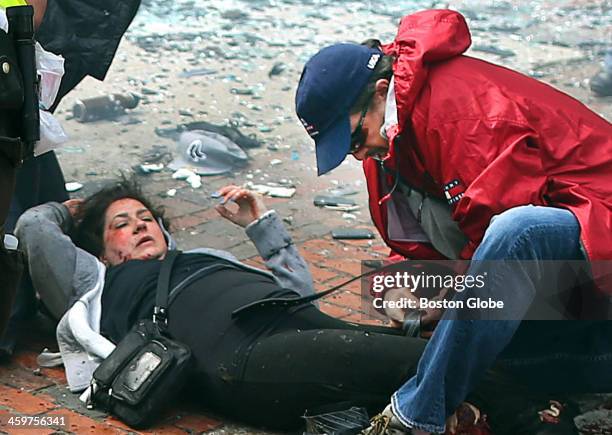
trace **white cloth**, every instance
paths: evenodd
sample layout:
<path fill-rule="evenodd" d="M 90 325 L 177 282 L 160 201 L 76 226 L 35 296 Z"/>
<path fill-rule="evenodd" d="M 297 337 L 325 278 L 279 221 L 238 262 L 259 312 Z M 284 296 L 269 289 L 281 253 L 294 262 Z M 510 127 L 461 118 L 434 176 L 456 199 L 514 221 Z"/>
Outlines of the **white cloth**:
<path fill-rule="evenodd" d="M 381 128 L 380 134 L 383 138 L 388 139 L 387 131 L 398 124 L 398 117 L 396 99 L 394 88 L 394 77 L 392 76 L 389 84 L 385 108 L 384 122 Z"/>

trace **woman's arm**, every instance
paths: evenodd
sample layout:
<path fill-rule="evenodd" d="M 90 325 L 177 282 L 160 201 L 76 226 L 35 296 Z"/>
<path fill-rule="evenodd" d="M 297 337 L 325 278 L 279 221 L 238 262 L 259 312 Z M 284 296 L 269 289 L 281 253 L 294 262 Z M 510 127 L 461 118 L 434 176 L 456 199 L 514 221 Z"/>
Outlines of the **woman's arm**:
<path fill-rule="evenodd" d="M 245 227 L 246 234 L 250 237 L 267 267 L 275 276 L 283 287 L 293 289 L 303 296 L 313 294 L 314 290 L 312 278 L 306 263 L 299 253 L 285 227 L 278 215 L 275 211 L 267 211 L 259 195 L 251 191 L 235 186 L 227 186 L 219 191 L 224 198 L 223 203 L 215 208 L 224 217 L 240 226 Z M 234 213 L 224 205 L 230 200 L 238 204 L 238 210 Z"/>
<path fill-rule="evenodd" d="M 60 318 L 64 313 L 77 299 L 94 286 L 99 277 L 98 266 L 98 261 L 94 256 L 75 246 L 71 240 L 66 234 L 72 226 L 72 217 L 68 205 L 75 211 L 75 202 L 71 200 L 65 205 L 57 203 L 47 203 L 28 210 L 18 220 L 15 232 L 20 241 L 20 248 L 24 251 L 32 281 L 36 290 L 40 295 L 45 305 L 56 318 Z"/>
<path fill-rule="evenodd" d="M 245 227 L 246 234 L 250 237 L 267 267 L 275 276 L 283 287 L 293 289 L 303 296 L 314 294 L 314 288 L 312 278 L 306 262 L 299 253 L 279 216 L 274 210 L 267 212 L 257 220 Z"/>

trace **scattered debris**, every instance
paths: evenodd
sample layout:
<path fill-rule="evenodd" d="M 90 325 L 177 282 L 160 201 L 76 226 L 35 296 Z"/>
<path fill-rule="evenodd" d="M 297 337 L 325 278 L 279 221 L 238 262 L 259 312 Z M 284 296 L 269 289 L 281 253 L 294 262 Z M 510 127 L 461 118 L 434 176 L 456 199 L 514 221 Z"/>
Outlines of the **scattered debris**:
<path fill-rule="evenodd" d="M 338 228 L 331 231 L 332 239 L 372 239 L 375 237 L 373 233 L 369 229 L 349 228 Z"/>
<path fill-rule="evenodd" d="M 268 184 L 266 185 L 258 184 L 254 184 L 251 182 L 245 183 L 245 187 L 258 193 L 272 197 L 285 198 L 289 198 L 293 197 L 297 189 L 293 187 L 282 187 Z"/>
<path fill-rule="evenodd" d="M 252 95 L 254 94 L 254 90 L 251 88 L 234 88 L 230 89 L 230 92 L 237 95 Z"/>
<path fill-rule="evenodd" d="M 71 153 L 69 154 L 83 153 L 85 152 L 84 148 L 76 146 L 68 146 L 64 145 L 61 149 L 59 149 L 60 152 Z"/>
<path fill-rule="evenodd" d="M 184 180 L 191 185 L 191 187 L 195 189 L 201 187 L 202 184 L 200 175 L 197 174 L 190 170 L 185 168 L 181 168 L 176 171 L 172 176 L 173 179 Z"/>
<path fill-rule="evenodd" d="M 248 19 L 249 18 L 249 14 L 242 11 L 238 9 L 231 9 L 233 10 L 228 10 L 221 13 L 222 18 L 234 21 L 244 21 Z"/>
<path fill-rule="evenodd" d="M 337 211 L 349 212 L 358 210 L 360 209 L 360 205 L 335 205 L 337 206 L 329 205 L 325 205 L 324 208 L 327 209 Z"/>
<path fill-rule="evenodd" d="M 326 206 L 335 206 L 333 207 L 342 206 L 355 206 L 356 202 L 352 199 L 340 196 L 320 195 L 316 195 L 313 201 L 315 206 L 323 207 Z"/>
<path fill-rule="evenodd" d="M 216 133 L 226 137 L 238 145 L 242 148 L 257 148 L 261 146 L 262 142 L 258 140 L 256 136 L 252 135 L 245 135 L 241 133 L 237 126 L 230 122 L 229 125 L 219 125 L 203 121 L 196 121 L 191 123 L 181 125 L 176 128 L 164 129 L 155 128 L 155 132 L 158 136 L 175 140 L 178 140 L 181 134 L 186 131 L 201 130 Z"/>
<path fill-rule="evenodd" d="M 154 172 L 160 172 L 164 167 L 164 165 L 160 163 L 156 164 L 141 164 L 138 166 L 139 170 L 142 174 L 148 174 Z"/>
<path fill-rule="evenodd" d="M 69 182 L 64 184 L 67 192 L 75 192 L 79 190 L 83 187 L 83 184 L 76 182 Z"/>
<path fill-rule="evenodd" d="M 145 164 L 149 164 L 158 163 L 162 161 L 168 161 L 172 159 L 172 153 L 168 149 L 167 145 L 153 145 L 151 149 L 144 151 L 141 156 L 141 161 Z"/>
<path fill-rule="evenodd" d="M 197 76 L 208 75 L 216 74 L 217 72 L 216 70 L 205 68 L 199 68 L 197 69 L 185 70 L 179 74 L 179 77 L 184 78 L 188 78 Z"/>
<path fill-rule="evenodd" d="M 166 196 L 170 197 L 174 197 L 176 195 L 177 191 L 177 189 L 171 188 L 173 189 L 169 189 L 166 193 Z"/>
<path fill-rule="evenodd" d="M 126 95 L 116 94 L 103 96 L 80 100 L 76 100 L 73 107 L 73 114 L 74 118 L 83 123 L 105 119 L 114 119 L 125 113 L 125 109 L 132 109 L 136 107 L 140 101 L 140 97 L 132 93 Z"/>
<path fill-rule="evenodd" d="M 285 63 L 281 62 L 276 62 L 272 67 L 268 73 L 268 77 L 272 78 L 270 77 L 276 76 L 281 74 L 287 69 L 287 65 Z"/>
<path fill-rule="evenodd" d="M 271 166 L 273 166 L 282 164 L 282 160 L 278 159 L 274 159 L 269 162 Z"/>

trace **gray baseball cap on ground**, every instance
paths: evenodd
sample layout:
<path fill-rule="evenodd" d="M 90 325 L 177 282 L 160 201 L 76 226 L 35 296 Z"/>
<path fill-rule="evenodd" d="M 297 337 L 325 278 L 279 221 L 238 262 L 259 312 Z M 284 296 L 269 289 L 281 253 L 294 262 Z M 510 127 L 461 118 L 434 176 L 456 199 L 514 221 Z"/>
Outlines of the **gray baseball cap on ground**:
<path fill-rule="evenodd" d="M 176 170 L 182 168 L 187 168 L 200 175 L 217 175 L 229 172 L 237 168 L 245 166 L 248 160 L 248 155 L 236 144 L 226 137 L 216 133 L 202 130 L 192 130 L 181 134 L 177 148 L 177 154 L 175 159 L 168 165 L 171 169 Z"/>

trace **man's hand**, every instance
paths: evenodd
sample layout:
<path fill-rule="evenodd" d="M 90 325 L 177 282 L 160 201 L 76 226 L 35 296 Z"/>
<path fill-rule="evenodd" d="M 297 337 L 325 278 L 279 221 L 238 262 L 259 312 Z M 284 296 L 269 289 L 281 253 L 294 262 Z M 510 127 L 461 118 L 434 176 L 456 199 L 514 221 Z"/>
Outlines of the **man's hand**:
<path fill-rule="evenodd" d="M 229 185 L 220 189 L 219 193 L 223 198 L 223 202 L 215 208 L 220 215 L 241 227 L 245 227 L 262 216 L 267 210 L 259 194 L 241 187 L 233 185 Z M 234 201 L 238 206 L 237 211 L 232 211 L 225 206 L 229 201 Z"/>

